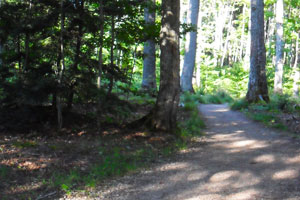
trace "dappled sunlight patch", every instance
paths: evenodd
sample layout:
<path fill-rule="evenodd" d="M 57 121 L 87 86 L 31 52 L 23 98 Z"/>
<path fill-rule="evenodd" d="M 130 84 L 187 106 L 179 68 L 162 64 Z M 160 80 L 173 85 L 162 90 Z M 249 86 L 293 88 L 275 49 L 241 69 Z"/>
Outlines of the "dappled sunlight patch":
<path fill-rule="evenodd" d="M 206 194 L 198 196 L 197 196 L 186 199 L 189 200 L 212 200 L 216 199 L 215 200 L 219 199 L 223 199 L 224 198 L 220 195 L 216 194 Z"/>
<path fill-rule="evenodd" d="M 300 164 L 300 155 L 298 155 L 296 156 L 291 158 L 287 158 L 285 162 L 287 164 Z"/>
<path fill-rule="evenodd" d="M 216 173 L 210 177 L 209 181 L 212 182 L 221 182 L 226 180 L 231 179 L 234 177 L 237 177 L 240 173 L 239 171 L 235 170 L 230 170 L 232 171 L 228 171 L 220 172 Z"/>
<path fill-rule="evenodd" d="M 257 199 L 259 198 L 259 194 L 263 192 L 257 189 L 247 189 L 249 190 L 244 190 L 238 193 L 232 194 L 226 197 L 225 199 L 236 200 L 244 200 Z"/>
<path fill-rule="evenodd" d="M 293 169 L 289 169 L 285 170 L 279 171 L 273 174 L 272 179 L 275 180 L 291 179 L 294 179 L 298 177 L 299 176 L 299 172 L 297 170 Z"/>
<path fill-rule="evenodd" d="M 266 163 L 269 164 L 275 162 L 275 158 L 274 155 L 270 154 L 267 154 L 259 156 L 254 159 L 254 162 L 262 163 Z"/>
<path fill-rule="evenodd" d="M 237 181 L 233 184 L 232 183 L 232 187 L 237 188 L 242 188 L 256 185 L 260 183 L 261 181 L 261 179 L 255 176 L 253 173 L 249 172 L 240 172 L 240 176 L 239 174 Z"/>
<path fill-rule="evenodd" d="M 190 181 L 195 181 L 203 179 L 207 176 L 208 176 L 208 172 L 204 171 L 205 172 L 201 171 L 197 171 L 193 172 L 194 173 L 188 175 L 187 180 Z"/>
<path fill-rule="evenodd" d="M 265 142 L 254 140 L 243 140 L 243 138 L 235 138 L 232 140 L 227 139 L 227 140 L 223 138 L 222 141 L 213 145 L 214 147 L 225 148 L 229 150 L 230 152 L 231 153 L 236 152 L 247 151 L 255 149 L 260 149 L 268 147 L 269 145 Z M 216 139 L 221 140 L 221 139 L 216 138 Z"/>
<path fill-rule="evenodd" d="M 211 119 L 216 119 L 216 117 L 214 116 L 207 116 L 204 118 Z"/>
<path fill-rule="evenodd" d="M 216 109 L 211 112 L 218 112 L 216 113 L 223 112 L 228 112 L 230 110 L 227 106 L 226 108 L 225 107 L 217 109 Z"/>
<path fill-rule="evenodd" d="M 233 148 L 239 148 L 244 147 L 252 149 L 263 148 L 269 146 L 264 142 L 263 142 L 255 140 L 242 140 L 244 141 L 240 141 L 229 144 L 228 147 Z"/>
<path fill-rule="evenodd" d="M 160 171 L 165 171 L 178 170 L 186 168 L 189 166 L 188 163 L 184 162 L 177 162 L 175 163 L 162 165 L 159 170 Z"/>

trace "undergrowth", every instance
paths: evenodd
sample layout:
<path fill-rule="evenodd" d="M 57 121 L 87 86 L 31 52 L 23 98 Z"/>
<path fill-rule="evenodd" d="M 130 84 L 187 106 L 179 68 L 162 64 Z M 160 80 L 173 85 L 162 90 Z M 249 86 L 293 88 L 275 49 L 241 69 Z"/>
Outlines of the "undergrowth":
<path fill-rule="evenodd" d="M 192 95 L 194 100 L 195 101 L 196 101 L 203 104 L 219 104 L 230 103 L 234 101 L 234 99 L 224 90 L 220 90 L 222 89 L 214 91 L 213 92 L 209 94 L 205 94 L 202 92 L 197 92 L 196 94 Z"/>
<path fill-rule="evenodd" d="M 240 110 L 244 112 L 248 117 L 256 121 L 262 122 L 264 124 L 270 127 L 279 129 L 283 130 L 287 130 L 289 128 L 281 122 L 280 118 L 281 113 L 293 114 L 300 115 L 300 101 L 288 95 L 270 94 L 270 102 L 267 103 L 262 101 L 260 102 L 250 104 L 245 98 L 234 101 L 231 105 L 231 110 Z"/>
<path fill-rule="evenodd" d="M 179 129 L 177 135 L 184 140 L 188 140 L 193 137 L 203 135 L 202 131 L 205 126 L 205 125 L 199 114 L 198 106 L 199 100 L 199 96 L 194 94 L 186 93 L 181 97 L 181 106 L 183 106 L 183 110 L 185 111 L 187 116 L 179 124 Z"/>
<path fill-rule="evenodd" d="M 54 173 L 48 184 L 54 187 L 59 188 L 67 194 L 74 190 L 80 189 L 91 188 L 95 187 L 99 183 L 112 177 L 121 176 L 129 172 L 150 166 L 149 164 L 162 157 L 168 157 L 179 150 L 186 149 L 191 138 L 203 135 L 202 131 L 205 126 L 204 123 L 199 115 L 198 108 L 198 99 L 197 95 L 186 94 L 182 96 L 182 101 L 184 105 L 182 108 L 184 117 L 185 118 L 178 123 L 178 128 L 174 137 L 159 148 L 153 146 L 145 141 L 146 143 L 135 149 L 128 148 L 127 150 L 126 145 L 113 146 L 109 149 L 105 148 L 99 148 L 99 162 L 94 164 L 87 170 L 83 171 L 80 169 L 75 169 L 65 172 L 60 172 Z"/>

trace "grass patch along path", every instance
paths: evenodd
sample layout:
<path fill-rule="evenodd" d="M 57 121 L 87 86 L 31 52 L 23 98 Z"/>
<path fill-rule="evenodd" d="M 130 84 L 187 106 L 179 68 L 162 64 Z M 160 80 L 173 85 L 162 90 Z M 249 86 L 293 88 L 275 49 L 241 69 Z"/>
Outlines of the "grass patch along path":
<path fill-rule="evenodd" d="M 180 152 L 174 159 L 160 163 L 148 170 L 136 173 L 110 181 L 101 186 L 97 187 L 88 193 L 89 199 L 107 199 L 122 200 L 126 199 L 130 200 L 135 199 L 151 200 L 160 199 L 185 200 L 197 199 L 206 200 L 241 199 L 245 200 L 262 199 L 300 199 L 300 154 L 299 141 L 285 136 L 280 132 L 267 128 L 260 124 L 247 119 L 242 113 L 230 110 L 226 105 L 212 105 L 201 105 L 200 109 L 205 119 L 207 127 L 205 131 L 207 135 L 204 140 L 199 140 L 196 146 Z"/>

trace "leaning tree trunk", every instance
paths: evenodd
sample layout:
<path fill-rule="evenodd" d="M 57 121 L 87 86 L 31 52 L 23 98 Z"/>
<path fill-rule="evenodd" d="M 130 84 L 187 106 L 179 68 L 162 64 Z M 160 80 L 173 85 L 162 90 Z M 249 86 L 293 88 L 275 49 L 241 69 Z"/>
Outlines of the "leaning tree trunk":
<path fill-rule="evenodd" d="M 156 53 L 155 44 L 155 40 L 152 38 L 150 38 L 145 42 L 144 47 L 144 55 L 143 72 L 142 89 L 149 92 L 152 92 L 157 90 L 156 81 L 156 58 L 155 51 Z M 147 2 L 147 7 L 145 8 L 144 17 L 147 26 L 152 27 L 155 25 L 155 1 L 157 0 L 146 0 Z"/>
<path fill-rule="evenodd" d="M 185 53 L 183 68 L 180 81 L 181 85 L 181 89 L 184 93 L 186 91 L 193 92 L 194 92 L 193 85 L 192 87 L 192 82 L 193 74 L 195 66 L 196 51 L 197 47 L 197 30 L 188 33 L 186 38 Z M 187 17 L 187 22 L 188 24 L 192 24 L 196 29 L 198 24 L 199 6 L 199 0 L 190 0 L 189 3 L 189 7 Z"/>
<path fill-rule="evenodd" d="M 266 73 L 265 67 L 266 63 L 266 52 L 264 40 L 264 5 L 263 0 L 252 0 L 251 3 L 251 44 L 250 67 L 250 73 L 249 77 L 248 90 L 246 98 L 249 102 L 256 102 L 260 100 L 269 101 Z"/>
<path fill-rule="evenodd" d="M 160 36 L 160 47 L 161 51 L 160 62 L 160 87 L 155 107 L 150 114 L 148 120 L 150 123 L 151 128 L 155 129 L 160 130 L 171 132 L 176 128 L 176 118 L 179 101 L 180 87 L 180 78 L 179 74 L 180 68 L 179 40 L 179 30 L 180 0 L 162 0 L 162 26 Z"/>
<path fill-rule="evenodd" d="M 283 16 L 284 9 L 283 0 L 277 0 L 276 7 L 276 58 L 275 71 L 274 88 L 274 92 L 277 93 L 282 93 L 283 83 L 283 67 L 284 63 L 283 54 L 284 43 L 283 36 L 283 22 L 284 14 Z"/>

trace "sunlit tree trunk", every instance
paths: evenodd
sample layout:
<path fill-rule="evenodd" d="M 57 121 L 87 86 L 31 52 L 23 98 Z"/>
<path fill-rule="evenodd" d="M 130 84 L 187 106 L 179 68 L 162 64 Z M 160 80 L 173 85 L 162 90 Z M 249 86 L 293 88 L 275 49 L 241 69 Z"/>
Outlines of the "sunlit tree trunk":
<path fill-rule="evenodd" d="M 166 131 L 174 131 L 176 127 L 176 118 L 179 101 L 180 87 L 180 81 L 179 70 L 180 66 L 179 47 L 179 30 L 180 0 L 162 0 L 162 26 L 160 36 L 160 46 L 161 50 L 160 65 L 160 86 L 158 95 L 155 107 L 150 115 L 150 126 L 155 129 Z"/>
<path fill-rule="evenodd" d="M 248 91 L 246 97 L 249 102 L 256 102 L 260 100 L 269 101 L 266 73 L 265 67 L 266 63 L 266 52 L 264 40 L 264 4 L 263 0 L 251 0 L 251 46 L 250 67 L 250 71 L 248 87 Z"/>
<path fill-rule="evenodd" d="M 245 3 L 243 5 L 242 21 L 242 32 L 240 44 L 239 51 L 237 58 L 238 61 L 241 61 L 242 60 L 245 44 L 245 27 L 246 11 L 247 7 Z"/>
<path fill-rule="evenodd" d="M 300 60 L 299 43 L 299 39 L 300 33 L 298 33 L 296 40 L 296 50 L 295 55 L 296 53 L 295 62 L 293 68 L 294 73 L 293 76 L 294 74 L 293 81 L 293 96 L 295 97 L 299 97 L 299 89 L 300 73 Z"/>
<path fill-rule="evenodd" d="M 157 90 L 156 81 L 156 54 L 155 56 L 156 51 L 155 46 L 155 42 L 153 38 L 149 38 L 145 43 L 144 46 L 144 54 L 143 69 L 143 73 L 142 88 L 148 92 L 152 92 Z M 150 26 L 154 26 L 155 24 L 155 1 L 157 0 L 147 0 L 148 5 L 145 9 L 144 13 L 144 17 L 146 24 Z"/>
<path fill-rule="evenodd" d="M 249 18 L 248 29 L 247 42 L 245 55 L 244 60 L 244 64 L 243 66 L 245 71 L 249 69 L 250 61 L 251 44 L 251 7 L 249 10 Z"/>
<path fill-rule="evenodd" d="M 229 16 L 229 20 L 227 26 L 227 34 L 225 40 L 224 46 L 222 46 L 222 55 L 220 63 L 220 66 L 223 66 L 224 65 L 224 61 L 226 56 L 228 53 L 228 49 L 230 37 L 232 32 L 232 27 L 233 29 L 232 24 L 233 14 L 233 10 L 234 4 L 232 8 L 231 5 L 228 5 L 229 8 L 230 6 Z"/>
<path fill-rule="evenodd" d="M 181 85 L 181 89 L 183 92 L 187 91 L 191 92 L 195 92 L 194 91 L 192 84 L 192 80 L 195 66 L 196 57 L 197 41 L 197 30 L 190 32 L 187 35 L 186 39 L 185 52 L 184 63 L 181 76 L 181 81 L 180 79 Z M 187 17 L 187 22 L 188 24 L 192 24 L 196 29 L 198 24 L 199 4 L 199 0 L 190 0 L 189 3 L 189 7 Z"/>
<path fill-rule="evenodd" d="M 226 25 L 226 21 L 230 13 L 230 3 L 226 2 L 222 3 L 220 3 L 218 10 L 216 8 L 216 13 L 215 15 L 216 19 L 215 23 L 216 23 L 215 35 L 214 42 L 214 64 L 215 66 L 220 65 L 222 57 L 223 39 L 223 37 L 224 29 Z"/>
<path fill-rule="evenodd" d="M 62 94 L 60 90 L 60 89 L 62 85 L 62 81 L 64 73 L 65 67 L 64 48 L 64 39 L 65 19 L 64 6 L 64 2 L 65 1 L 61 0 L 61 18 L 60 43 L 60 58 L 61 56 L 60 63 L 60 67 L 58 70 L 58 86 L 59 90 L 56 95 L 56 99 L 57 115 L 58 124 L 58 128 L 60 131 L 63 125 L 62 106 L 61 104 Z"/>
<path fill-rule="evenodd" d="M 277 0 L 276 9 L 276 58 L 275 71 L 274 88 L 274 92 L 277 93 L 282 93 L 283 83 L 283 68 L 284 64 L 283 55 L 284 42 L 283 35 L 283 22 L 284 14 L 283 16 L 284 9 L 283 0 Z"/>
<path fill-rule="evenodd" d="M 201 8 L 203 4 L 202 4 L 200 5 L 199 6 L 198 24 L 198 26 L 199 28 L 197 36 L 197 43 L 196 60 L 196 81 L 195 81 L 198 88 L 200 88 L 201 84 L 201 65 L 202 57 L 201 59 L 202 53 L 202 49 L 203 49 L 201 45 L 202 45 L 202 33 L 201 29 L 202 25 L 202 19 L 204 15 L 205 14 L 201 12 Z"/>

